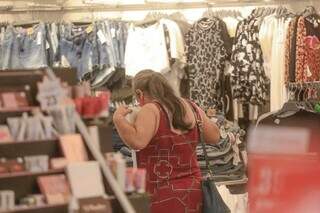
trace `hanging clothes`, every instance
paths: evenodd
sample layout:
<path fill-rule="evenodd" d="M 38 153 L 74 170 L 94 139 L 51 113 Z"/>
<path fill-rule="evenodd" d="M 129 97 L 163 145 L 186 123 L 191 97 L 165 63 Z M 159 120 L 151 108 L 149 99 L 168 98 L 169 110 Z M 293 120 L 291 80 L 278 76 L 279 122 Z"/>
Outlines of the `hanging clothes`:
<path fill-rule="evenodd" d="M 166 45 L 169 57 L 170 64 L 170 68 L 167 72 L 163 72 L 163 74 L 170 84 L 176 93 L 176 95 L 180 96 L 180 88 L 181 80 L 184 78 L 185 74 L 184 68 L 187 64 L 185 50 L 185 46 L 183 34 L 181 29 L 177 22 L 167 19 L 162 19 L 158 22 L 163 26 L 165 34 L 164 34 L 166 41 Z"/>
<path fill-rule="evenodd" d="M 298 17 L 294 17 L 291 21 L 287 32 L 285 50 L 285 80 L 286 84 L 290 82 L 295 82 L 296 60 L 296 49 L 297 31 Z"/>
<path fill-rule="evenodd" d="M 189 84 L 189 95 L 190 99 L 197 103 L 199 106 L 205 110 L 212 108 L 220 109 L 222 108 L 219 94 L 221 89 L 219 86 L 219 78 L 224 72 L 226 61 L 228 60 L 230 53 L 230 49 L 231 43 L 225 23 L 217 18 L 214 17 L 210 18 L 203 18 L 195 23 L 187 34 L 185 39 L 187 50 L 187 60 L 189 68 L 188 70 Z"/>
<path fill-rule="evenodd" d="M 259 32 L 261 20 L 251 15 L 246 19 L 239 23 L 237 32 L 235 40 L 232 51 L 231 61 L 232 69 L 232 81 L 234 99 L 239 99 L 240 103 L 249 103 L 253 105 L 261 105 L 265 103 L 268 91 L 267 88 L 269 81 L 265 73 L 263 65 L 263 59 L 262 50 L 259 41 Z"/>
<path fill-rule="evenodd" d="M 162 25 L 158 23 L 145 28 L 139 27 L 131 26 L 128 31 L 128 36 L 125 56 L 125 60 L 126 74 L 130 76 L 135 76 L 138 72 L 146 69 L 150 69 L 157 72 L 165 72 L 170 69 L 169 58 L 164 35 L 164 30 Z"/>
<path fill-rule="evenodd" d="M 272 111 L 279 110 L 287 99 L 287 95 L 285 83 L 286 63 L 286 50 L 286 39 L 291 18 L 284 16 L 280 17 L 273 13 L 272 15 L 265 17 L 262 23 L 259 33 L 259 39 L 263 53 L 264 65 L 265 72 L 267 76 L 270 80 L 270 110 Z"/>
<path fill-rule="evenodd" d="M 320 17 L 315 14 L 307 17 L 301 16 L 298 21 L 297 37 L 297 41 L 296 46 L 297 46 L 296 53 L 296 79 L 295 77 L 296 82 L 303 82 L 316 81 L 320 80 L 320 71 L 319 67 L 320 65 L 319 48 L 312 44 L 312 41 L 310 44 L 310 39 L 315 41 L 320 39 Z"/>

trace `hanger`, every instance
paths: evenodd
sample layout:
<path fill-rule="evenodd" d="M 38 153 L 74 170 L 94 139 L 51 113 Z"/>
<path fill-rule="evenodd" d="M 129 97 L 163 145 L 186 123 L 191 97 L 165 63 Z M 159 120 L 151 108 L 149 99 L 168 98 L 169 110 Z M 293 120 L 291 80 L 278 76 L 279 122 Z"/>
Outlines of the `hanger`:
<path fill-rule="evenodd" d="M 302 11 L 302 16 L 305 17 L 306 17 L 317 14 L 317 11 L 314 6 L 307 6 L 303 12 Z"/>
<path fill-rule="evenodd" d="M 207 8 L 202 15 L 203 18 L 208 18 L 215 13 L 212 11 L 210 11 L 210 7 L 209 4 Z"/>
<path fill-rule="evenodd" d="M 14 21 L 13 26 L 17 27 L 21 27 L 26 28 L 33 27 L 35 25 L 40 23 L 40 20 L 34 20 L 30 21 L 23 21 L 15 22 Z"/>
<path fill-rule="evenodd" d="M 289 115 L 284 117 L 289 117 L 295 114 L 299 111 L 301 110 L 301 106 L 299 105 L 299 101 L 295 100 L 292 100 L 289 96 L 289 100 L 285 103 L 281 109 L 274 114 L 276 116 L 281 116 L 286 113 L 289 113 Z M 297 86 L 299 85 L 290 86 L 289 84 L 289 90 L 290 92 L 290 87 L 293 88 L 294 86 L 295 90 L 292 96 L 290 97 L 295 97 L 296 93 L 297 92 L 299 88 L 302 84 L 301 85 Z M 299 93 L 300 95 L 301 90 L 300 88 Z M 298 97 L 299 99 L 299 94 Z"/>
<path fill-rule="evenodd" d="M 185 14 L 183 14 L 180 12 L 177 12 L 170 14 L 169 17 L 170 18 L 174 20 L 179 21 L 188 22 L 188 21 L 184 15 Z"/>
<path fill-rule="evenodd" d="M 135 23 L 136 26 L 146 26 L 151 25 L 156 23 L 162 18 L 168 18 L 168 15 L 166 14 L 161 13 L 157 12 L 149 12 L 144 19 L 145 20 L 140 21 Z"/>

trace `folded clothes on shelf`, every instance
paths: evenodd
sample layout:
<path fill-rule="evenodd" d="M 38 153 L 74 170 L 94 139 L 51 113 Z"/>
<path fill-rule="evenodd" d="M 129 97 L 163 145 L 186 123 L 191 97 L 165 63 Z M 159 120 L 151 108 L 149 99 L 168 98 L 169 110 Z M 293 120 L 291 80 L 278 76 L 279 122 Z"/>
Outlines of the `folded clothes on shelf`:
<path fill-rule="evenodd" d="M 208 156 L 209 163 L 211 166 L 214 177 L 215 183 L 232 181 L 234 185 L 238 180 L 242 185 L 244 179 L 247 179 L 246 174 L 246 165 L 243 158 L 241 154 L 245 152 L 245 145 L 243 145 L 243 136 L 245 135 L 245 131 L 233 123 L 226 120 L 224 116 L 217 115 L 214 119 L 220 130 L 220 134 L 221 136 L 220 141 L 216 144 L 207 144 L 205 148 Z M 207 174 L 207 169 L 202 146 L 199 144 L 197 148 L 197 157 L 202 174 L 205 175 Z"/>

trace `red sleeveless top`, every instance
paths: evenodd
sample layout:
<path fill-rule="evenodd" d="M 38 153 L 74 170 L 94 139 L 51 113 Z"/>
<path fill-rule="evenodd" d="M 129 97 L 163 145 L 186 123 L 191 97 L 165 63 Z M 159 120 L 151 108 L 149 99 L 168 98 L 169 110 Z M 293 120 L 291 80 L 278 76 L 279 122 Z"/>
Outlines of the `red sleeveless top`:
<path fill-rule="evenodd" d="M 160 119 L 158 131 L 146 148 L 138 152 L 137 155 L 138 166 L 141 168 L 145 168 L 147 172 L 147 191 L 151 196 L 151 213 L 163 213 L 167 212 L 180 213 L 202 213 L 202 207 L 201 173 L 197 160 L 196 149 L 199 139 L 198 127 L 195 127 L 187 133 L 179 135 L 171 131 L 168 115 L 164 109 L 159 103 L 155 103 L 158 107 L 160 111 Z"/>

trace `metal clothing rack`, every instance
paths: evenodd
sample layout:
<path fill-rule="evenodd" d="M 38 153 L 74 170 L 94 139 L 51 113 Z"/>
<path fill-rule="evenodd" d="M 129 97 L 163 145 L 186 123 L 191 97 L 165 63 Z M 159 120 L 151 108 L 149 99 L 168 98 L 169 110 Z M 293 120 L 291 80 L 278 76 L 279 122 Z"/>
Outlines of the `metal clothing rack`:
<path fill-rule="evenodd" d="M 315 81 L 311 82 L 289 82 L 288 85 L 288 89 L 293 88 L 293 89 L 300 88 L 308 88 L 314 86 L 319 87 L 320 89 L 320 81 Z"/>
<path fill-rule="evenodd" d="M 261 0 L 232 0 L 228 1 L 224 0 L 209 0 L 205 2 L 195 2 L 173 3 L 148 3 L 148 1 L 144 4 L 121 4 L 117 5 L 111 4 L 107 5 L 95 4 L 88 4 L 76 6 L 65 6 L 62 4 L 51 5 L 45 4 L 30 4 L 27 6 L 20 7 L 16 7 L 11 5 L 7 6 L 0 6 L 0 13 L 3 14 L 21 13 L 28 12 L 106 12 L 129 11 L 136 11 L 155 10 L 196 9 L 207 8 L 230 7 L 255 6 L 277 6 L 286 4 L 303 3 L 308 3 L 313 4 L 314 0 L 271 0 L 267 1 Z"/>

